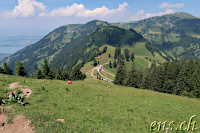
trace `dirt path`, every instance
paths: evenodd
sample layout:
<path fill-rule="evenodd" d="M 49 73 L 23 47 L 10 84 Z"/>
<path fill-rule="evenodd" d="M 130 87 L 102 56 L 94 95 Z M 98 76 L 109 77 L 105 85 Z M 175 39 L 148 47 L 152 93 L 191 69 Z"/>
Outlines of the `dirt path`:
<path fill-rule="evenodd" d="M 151 62 L 148 60 L 142 57 L 154 57 L 152 56 L 137 56 L 135 57 L 141 58 L 147 61 L 148 61 L 149 65 L 149 69 L 151 66 Z M 158 56 L 158 55 L 159 54 L 155 55 Z"/>

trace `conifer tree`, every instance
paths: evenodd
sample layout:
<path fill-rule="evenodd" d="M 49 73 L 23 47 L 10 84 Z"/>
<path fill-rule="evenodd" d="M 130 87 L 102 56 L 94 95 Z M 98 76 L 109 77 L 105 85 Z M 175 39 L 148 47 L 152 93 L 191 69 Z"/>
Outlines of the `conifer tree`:
<path fill-rule="evenodd" d="M 156 68 L 152 74 L 151 78 L 152 76 L 152 78 L 150 86 L 151 88 L 152 89 L 156 91 L 163 92 L 164 91 L 163 88 L 164 79 L 165 71 L 164 73 L 164 68 L 162 65 L 157 67 Z"/>
<path fill-rule="evenodd" d="M 106 45 L 103 49 L 103 53 L 105 53 L 107 51 L 107 47 Z"/>
<path fill-rule="evenodd" d="M 40 79 L 44 78 L 44 77 L 42 73 L 41 69 L 39 69 L 34 72 L 34 77 L 38 79 Z"/>
<path fill-rule="evenodd" d="M 117 66 L 116 59 L 114 59 L 113 66 L 113 68 L 116 68 Z"/>
<path fill-rule="evenodd" d="M 93 66 L 97 66 L 97 62 L 95 58 L 94 57 L 94 61 Z"/>
<path fill-rule="evenodd" d="M 120 54 L 121 56 L 121 49 L 120 48 L 116 48 L 115 51 L 115 53 L 114 58 L 117 59 Z"/>
<path fill-rule="evenodd" d="M 109 59 L 111 56 L 109 52 L 109 54 Z"/>
<path fill-rule="evenodd" d="M 2 67 L 0 65 L 0 73 L 3 73 L 4 71 Z"/>
<path fill-rule="evenodd" d="M 127 48 L 125 50 L 124 48 L 124 53 L 126 61 L 129 61 L 130 55 L 129 56 L 130 52 Z"/>
<path fill-rule="evenodd" d="M 4 60 L 3 67 L 3 74 L 8 74 L 12 75 L 12 71 L 5 61 Z"/>
<path fill-rule="evenodd" d="M 15 68 L 15 75 L 18 76 L 26 76 L 26 72 L 25 68 L 20 61 L 17 60 Z"/>
<path fill-rule="evenodd" d="M 66 80 L 69 79 L 69 73 L 68 72 L 64 70 L 64 71 L 61 72 L 61 74 L 62 80 Z"/>
<path fill-rule="evenodd" d="M 112 64 L 110 60 L 109 65 L 109 67 L 112 68 Z"/>
<path fill-rule="evenodd" d="M 134 54 L 135 53 L 131 53 L 130 60 L 133 61 L 135 59 Z"/>
<path fill-rule="evenodd" d="M 60 67 L 59 65 L 57 68 L 56 77 L 54 78 L 61 80 L 62 78 Z"/>
<path fill-rule="evenodd" d="M 122 64 L 124 65 L 124 59 L 125 61 L 124 55 L 119 56 L 121 57 Z"/>
<path fill-rule="evenodd" d="M 124 66 L 121 61 L 118 63 L 117 72 L 114 80 L 114 84 L 123 85 L 125 84 L 126 74 L 125 64 Z"/>
<path fill-rule="evenodd" d="M 44 63 L 42 67 L 42 71 L 44 76 L 44 78 L 49 79 L 53 79 L 54 77 L 53 72 L 49 66 L 47 61 L 48 60 L 44 59 Z"/>
<path fill-rule="evenodd" d="M 151 85 L 152 79 L 152 77 L 156 69 L 156 65 L 157 64 L 153 63 L 150 68 L 146 70 L 143 74 L 142 79 L 141 87 L 145 89 L 152 89 L 150 85 Z"/>
<path fill-rule="evenodd" d="M 126 85 L 128 86 L 135 87 L 139 87 L 137 80 L 138 80 L 139 76 L 136 74 L 138 74 L 136 70 L 135 64 L 133 63 L 130 72 L 129 70 L 127 74 Z"/>
<path fill-rule="evenodd" d="M 73 80 L 83 80 L 85 78 L 84 75 L 80 70 L 81 69 L 76 66 L 74 66 L 70 75 L 70 78 Z"/>

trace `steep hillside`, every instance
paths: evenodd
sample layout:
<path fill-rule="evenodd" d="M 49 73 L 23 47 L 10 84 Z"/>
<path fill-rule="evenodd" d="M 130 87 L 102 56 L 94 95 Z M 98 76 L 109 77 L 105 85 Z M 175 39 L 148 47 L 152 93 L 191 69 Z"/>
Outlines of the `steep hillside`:
<path fill-rule="evenodd" d="M 111 25 L 113 25 L 121 27 L 127 29 L 133 28 L 156 46 L 160 48 L 161 50 L 167 54 L 170 53 L 171 56 L 180 60 L 189 59 L 194 59 L 199 58 L 199 51 L 198 53 L 200 38 L 200 31 L 199 33 L 200 25 L 200 19 L 189 14 L 187 13 L 179 12 L 174 14 L 170 14 L 158 17 L 154 17 L 136 22 L 126 23 L 116 23 Z M 180 50 L 183 49 L 182 51 Z"/>
<path fill-rule="evenodd" d="M 34 71 L 42 67 L 43 60 L 46 58 L 49 62 L 51 67 L 54 71 L 57 69 L 57 66 L 60 66 L 61 68 L 70 72 L 73 66 L 77 64 L 82 67 L 88 62 L 92 61 L 98 55 L 102 55 L 102 51 L 98 48 L 105 44 L 115 47 L 121 47 L 122 49 L 127 48 L 136 53 L 136 55 L 139 53 L 143 53 L 142 56 L 151 61 L 147 56 L 154 57 L 154 52 L 159 53 L 162 61 L 156 61 L 158 62 L 162 62 L 166 60 L 166 59 L 162 54 L 159 49 L 154 46 L 150 43 L 141 35 L 132 29 L 124 29 L 114 26 L 110 26 L 110 24 L 103 21 L 95 20 L 87 23 L 83 25 L 82 24 L 78 24 L 62 26 L 56 29 L 43 38 L 39 41 L 21 50 L 7 58 L 8 65 L 14 70 L 16 60 L 22 61 L 23 65 L 24 64 L 29 75 L 33 74 Z M 132 50 L 137 49 L 139 50 Z"/>
<path fill-rule="evenodd" d="M 6 57 L 10 56 L 10 54 L 8 54 L 0 53 L 0 61 L 4 59 Z"/>
<path fill-rule="evenodd" d="M 6 59 L 6 60 L 13 70 L 15 65 L 16 60 L 20 60 L 26 67 L 28 74 L 32 74 L 36 69 L 40 68 L 44 58 L 47 58 L 51 65 L 52 66 L 56 69 L 57 65 L 63 65 L 68 64 L 63 68 L 70 71 L 70 70 L 74 64 L 75 66 L 78 57 L 74 57 L 71 53 L 82 53 L 84 49 L 82 49 L 89 41 L 90 43 L 90 34 L 94 32 L 97 27 L 102 26 L 106 26 L 110 25 L 106 22 L 96 20 L 89 22 L 84 25 L 80 24 L 77 24 L 62 26 L 56 29 L 43 38 L 39 41 L 17 52 Z M 62 61 L 57 64 L 56 60 L 60 59 L 63 60 L 67 58 L 67 61 L 63 62 Z M 80 54 L 75 54 L 78 55 Z M 63 58 L 65 55 L 64 59 Z"/>

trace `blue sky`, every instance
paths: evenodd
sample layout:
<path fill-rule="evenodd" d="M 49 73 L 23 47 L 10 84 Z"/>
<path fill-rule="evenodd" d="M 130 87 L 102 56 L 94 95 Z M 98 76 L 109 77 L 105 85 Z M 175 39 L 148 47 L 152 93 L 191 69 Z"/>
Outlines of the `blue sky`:
<path fill-rule="evenodd" d="M 191 14 L 197 17 L 200 17 L 199 10 L 200 1 L 198 0 L 142 0 L 0 0 L 0 36 L 5 35 L 44 35 L 56 28 L 62 25 L 80 23 L 85 23 L 94 19 L 99 19 L 104 21 L 113 22 L 125 22 L 136 21 L 147 18 L 155 16 L 159 16 L 172 13 L 179 12 L 186 12 Z"/>

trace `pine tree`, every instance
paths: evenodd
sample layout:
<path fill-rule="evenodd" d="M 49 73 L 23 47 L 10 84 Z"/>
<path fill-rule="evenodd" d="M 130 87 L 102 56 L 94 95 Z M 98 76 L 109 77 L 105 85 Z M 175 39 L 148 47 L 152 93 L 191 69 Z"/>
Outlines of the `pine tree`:
<path fill-rule="evenodd" d="M 130 52 L 127 48 L 125 50 L 124 48 L 124 53 L 126 61 L 129 61 L 130 55 L 129 56 Z"/>
<path fill-rule="evenodd" d="M 139 87 L 137 80 L 138 80 L 139 76 L 136 74 L 138 74 L 136 70 L 135 64 L 133 63 L 130 72 L 129 70 L 127 74 L 126 85 L 128 86 L 135 87 Z"/>
<path fill-rule="evenodd" d="M 4 60 L 3 67 L 3 74 L 8 74 L 12 75 L 12 71 L 5 61 Z"/>
<path fill-rule="evenodd" d="M 48 64 L 47 60 L 45 59 L 44 58 L 44 63 L 42 67 L 42 70 L 43 74 L 46 79 L 53 79 L 54 77 L 53 71 L 51 69 Z"/>
<path fill-rule="evenodd" d="M 0 65 L 0 73 L 3 73 L 4 71 L 2 67 Z"/>
<path fill-rule="evenodd" d="M 115 51 L 115 53 L 114 58 L 117 59 L 120 54 L 121 56 L 121 49 L 120 48 L 116 48 Z"/>
<path fill-rule="evenodd" d="M 34 72 L 34 77 L 38 79 L 40 79 L 44 78 L 44 77 L 42 73 L 41 69 L 39 69 Z"/>
<path fill-rule="evenodd" d="M 113 66 L 113 68 L 116 68 L 117 66 L 116 59 L 114 59 Z"/>
<path fill-rule="evenodd" d="M 15 70 L 15 75 L 18 76 L 26 76 L 26 72 L 25 68 L 20 61 L 17 60 Z"/>
<path fill-rule="evenodd" d="M 131 53 L 130 59 L 132 62 L 135 58 L 134 53 Z"/>
<path fill-rule="evenodd" d="M 114 84 L 123 85 L 125 84 L 126 74 L 125 64 L 124 66 L 121 61 L 120 61 L 117 68 L 117 72 L 114 80 Z"/>
<path fill-rule="evenodd" d="M 111 56 L 109 52 L 109 54 L 109 59 Z"/>
<path fill-rule="evenodd" d="M 124 65 L 124 59 L 125 61 L 124 55 L 119 56 L 121 57 L 122 64 Z"/>
<path fill-rule="evenodd" d="M 56 77 L 54 78 L 61 80 L 62 78 L 60 67 L 59 65 L 57 68 L 57 70 Z"/>
<path fill-rule="evenodd" d="M 107 47 L 106 45 L 103 49 L 103 53 L 105 53 L 107 51 Z"/>
<path fill-rule="evenodd" d="M 112 68 L 112 64 L 110 60 L 109 65 L 109 67 Z"/>
<path fill-rule="evenodd" d="M 94 61 L 93 66 L 97 66 L 97 62 L 95 58 L 94 57 Z"/>
<path fill-rule="evenodd" d="M 153 63 L 150 68 L 146 70 L 143 74 L 142 78 L 141 87 L 145 89 L 152 89 L 150 85 L 151 85 L 153 73 L 154 73 L 156 69 L 156 65 L 157 64 Z"/>
<path fill-rule="evenodd" d="M 157 67 L 156 68 L 151 77 L 152 77 L 152 80 L 150 85 L 151 89 L 156 90 L 154 91 L 164 92 L 163 87 L 165 72 L 164 71 L 164 67 L 161 65 Z"/>
<path fill-rule="evenodd" d="M 62 71 L 61 74 L 62 80 L 64 80 L 64 81 L 68 79 L 69 79 L 69 73 L 66 71 Z"/>
<path fill-rule="evenodd" d="M 70 75 L 70 78 L 73 80 L 83 80 L 85 78 L 84 75 L 80 70 L 81 69 L 76 66 L 74 66 Z"/>

